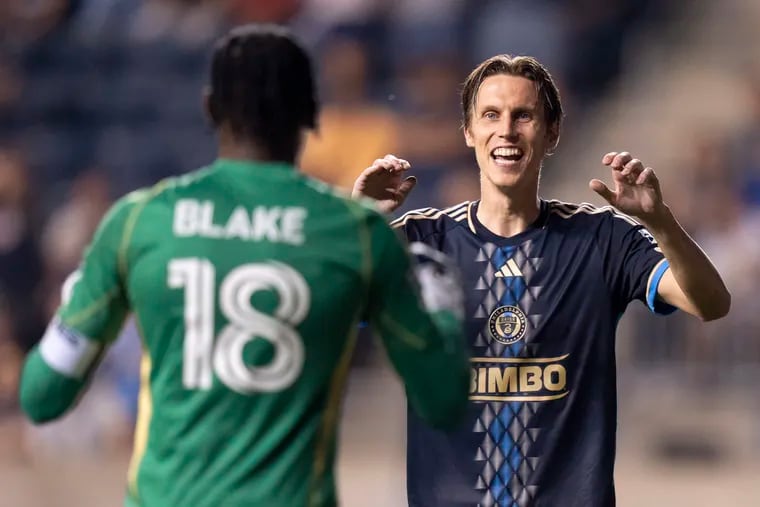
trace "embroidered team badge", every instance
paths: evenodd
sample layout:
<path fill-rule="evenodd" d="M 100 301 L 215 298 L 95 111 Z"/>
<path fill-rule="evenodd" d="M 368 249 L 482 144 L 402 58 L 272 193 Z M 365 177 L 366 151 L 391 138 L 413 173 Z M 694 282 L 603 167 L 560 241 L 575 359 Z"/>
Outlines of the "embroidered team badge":
<path fill-rule="evenodd" d="M 524 313 L 516 306 L 509 305 L 499 307 L 492 312 L 489 318 L 489 329 L 492 337 L 499 342 L 507 345 L 512 344 L 518 341 L 524 336 L 526 329 L 526 318 Z"/>

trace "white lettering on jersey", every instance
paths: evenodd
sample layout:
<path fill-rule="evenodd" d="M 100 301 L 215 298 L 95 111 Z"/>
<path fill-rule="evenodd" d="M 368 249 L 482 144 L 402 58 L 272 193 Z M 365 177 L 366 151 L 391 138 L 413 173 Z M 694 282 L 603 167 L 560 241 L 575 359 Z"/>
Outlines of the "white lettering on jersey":
<path fill-rule="evenodd" d="M 173 232 L 176 237 L 189 237 L 198 236 L 216 239 L 241 239 L 255 241 L 281 242 L 296 245 L 304 244 L 303 226 L 308 211 L 302 207 L 259 206 L 250 211 L 242 206 L 236 206 L 223 224 L 214 222 L 215 214 L 213 201 L 200 201 L 193 199 L 179 199 L 175 205 L 173 221 Z"/>

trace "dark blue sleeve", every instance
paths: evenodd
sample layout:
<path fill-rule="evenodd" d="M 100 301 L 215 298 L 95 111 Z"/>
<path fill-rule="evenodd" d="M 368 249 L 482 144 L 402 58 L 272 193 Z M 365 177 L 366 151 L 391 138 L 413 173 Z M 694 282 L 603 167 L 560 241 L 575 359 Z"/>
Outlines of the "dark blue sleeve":
<path fill-rule="evenodd" d="M 421 240 L 421 234 L 418 225 L 418 221 L 412 219 L 401 222 L 397 221 L 391 224 L 396 233 L 408 243 Z"/>
<path fill-rule="evenodd" d="M 657 288 L 662 277 L 669 265 L 651 233 L 628 216 L 612 211 L 602 215 L 602 220 L 597 230 L 597 241 L 602 254 L 606 281 L 617 304 L 622 308 L 635 299 L 642 301 L 655 313 L 665 315 L 673 312 L 676 308 L 657 298 Z"/>

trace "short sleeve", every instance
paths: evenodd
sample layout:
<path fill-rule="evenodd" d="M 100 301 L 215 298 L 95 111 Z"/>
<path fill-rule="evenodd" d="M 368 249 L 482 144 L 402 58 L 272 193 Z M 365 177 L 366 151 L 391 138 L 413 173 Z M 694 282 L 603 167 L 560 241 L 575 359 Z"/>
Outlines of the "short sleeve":
<path fill-rule="evenodd" d="M 414 219 L 415 212 L 410 212 L 392 221 L 390 224 L 392 228 L 397 234 L 400 237 L 407 243 L 411 243 L 417 241 L 423 241 L 423 236 L 420 230 L 417 226 L 419 221 Z"/>
<path fill-rule="evenodd" d="M 125 198 L 115 204 L 103 218 L 85 252 L 78 270 L 72 274 L 64 285 L 62 302 L 57 314 L 62 324 L 76 331 L 90 340 L 107 344 L 116 338 L 129 311 L 129 305 L 124 283 L 126 255 L 126 235 L 128 231 L 131 212 L 135 207 L 129 199 Z"/>
<path fill-rule="evenodd" d="M 653 235 L 640 224 L 630 217 L 612 210 L 603 214 L 603 218 L 597 230 L 597 242 L 601 250 L 606 281 L 617 304 L 622 309 L 633 300 L 639 300 L 646 304 L 651 311 L 662 315 L 672 313 L 676 308 L 662 301 L 657 298 L 657 289 L 660 281 L 669 266 Z"/>

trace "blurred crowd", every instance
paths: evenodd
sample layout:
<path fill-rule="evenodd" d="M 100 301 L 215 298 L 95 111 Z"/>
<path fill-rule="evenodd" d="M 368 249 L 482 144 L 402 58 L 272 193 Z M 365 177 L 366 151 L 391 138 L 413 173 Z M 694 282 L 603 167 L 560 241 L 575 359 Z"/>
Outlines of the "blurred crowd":
<path fill-rule="evenodd" d="M 58 301 L 60 284 L 75 267 L 102 214 L 114 199 L 135 188 L 205 165 L 214 157 L 214 136 L 203 114 L 201 98 L 212 41 L 229 26 L 250 21 L 287 22 L 315 54 L 324 106 L 318 131 L 309 138 L 302 165 L 306 172 L 342 187 L 349 188 L 358 172 L 388 152 L 410 159 L 420 182 L 405 208 L 446 205 L 477 197 L 478 181 L 474 159 L 464 145 L 460 128 L 459 86 L 475 63 L 496 53 L 531 54 L 547 65 L 557 80 L 575 135 L 583 135 L 582 122 L 618 77 L 629 36 L 643 24 L 667 26 L 680 2 L 644 0 L 83 0 L 3 0 L 0 9 L 0 411 L 14 413 L 20 358 L 39 338 Z M 739 246 L 760 260 L 760 75 L 747 77 L 747 86 L 755 99 L 755 119 L 723 138 L 710 131 L 696 133 L 682 187 L 673 192 L 673 205 L 689 231 L 701 239 L 726 276 L 733 292 L 752 294 L 753 281 L 760 280 L 760 264 L 754 262 L 752 272 L 732 254 Z M 130 424 L 134 411 L 139 341 L 129 326 L 100 374 L 118 393 L 120 417 Z M 757 312 L 743 309 L 725 323 L 750 341 L 760 335 Z M 760 343 L 735 353 L 760 363 Z M 653 359 L 652 347 L 635 354 L 638 358 Z M 550 171 L 541 183 L 551 190 Z M 692 332 L 683 331 L 681 341 L 690 341 Z M 677 323 L 679 332 L 690 325 Z"/>
<path fill-rule="evenodd" d="M 760 380 L 760 307 L 754 294 L 760 277 L 760 66 L 736 77 L 734 93 L 746 101 L 750 109 L 747 122 L 737 122 L 733 129 L 727 130 L 687 125 L 689 142 L 685 147 L 684 163 L 673 172 L 677 173 L 665 190 L 668 202 L 685 228 L 708 254 L 720 272 L 732 293 L 732 304 L 729 316 L 718 321 L 704 324 L 678 313 L 672 318 L 641 324 L 638 330 L 635 358 L 644 364 L 678 371 L 678 379 L 703 394 L 705 385 L 714 390 L 729 386 L 743 388 L 751 392 Z"/>

